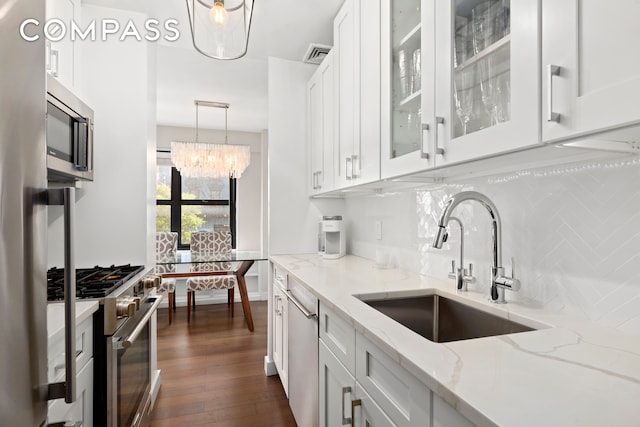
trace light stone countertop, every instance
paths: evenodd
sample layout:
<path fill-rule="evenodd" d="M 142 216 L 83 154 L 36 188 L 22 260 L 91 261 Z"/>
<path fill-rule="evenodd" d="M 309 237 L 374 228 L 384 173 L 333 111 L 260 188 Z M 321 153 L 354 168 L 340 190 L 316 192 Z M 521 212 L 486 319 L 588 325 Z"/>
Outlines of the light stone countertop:
<path fill-rule="evenodd" d="M 637 335 L 627 334 L 516 302 L 500 305 L 487 302 L 487 295 L 472 291 L 458 294 L 452 281 L 445 281 L 398 269 L 377 269 L 372 261 L 354 256 L 347 256 L 337 260 L 324 260 L 316 254 L 298 255 L 271 255 L 270 260 L 289 272 L 289 277 L 302 283 L 325 304 L 351 321 L 356 330 L 370 339 L 395 360 L 471 421 L 480 426 L 640 426 L 640 340 Z M 542 330 L 446 343 L 433 343 L 385 316 L 352 295 L 356 295 L 402 291 L 408 294 L 435 293 Z M 509 302 L 510 290 L 505 295 Z"/>
<path fill-rule="evenodd" d="M 47 308 L 47 336 L 50 343 L 60 339 L 64 339 L 65 322 L 64 321 L 64 303 L 60 302 L 61 303 L 48 303 Z M 76 325 L 80 324 L 98 310 L 99 304 L 97 301 L 76 301 Z"/>

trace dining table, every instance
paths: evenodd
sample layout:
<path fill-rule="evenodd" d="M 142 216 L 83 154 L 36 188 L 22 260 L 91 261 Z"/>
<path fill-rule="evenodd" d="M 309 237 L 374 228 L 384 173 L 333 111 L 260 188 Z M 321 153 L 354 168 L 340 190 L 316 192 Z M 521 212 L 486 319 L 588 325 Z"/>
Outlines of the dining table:
<path fill-rule="evenodd" d="M 202 276 L 227 275 L 232 274 L 236 276 L 244 314 L 249 331 L 254 331 L 254 326 L 245 278 L 246 273 L 256 261 L 264 261 L 268 259 L 266 253 L 256 250 L 233 250 L 224 252 L 200 252 L 193 254 L 188 251 L 178 252 L 175 256 L 164 254 L 158 254 L 156 258 L 156 265 L 169 266 L 176 266 L 175 270 L 181 270 L 176 267 L 182 265 L 189 265 L 189 271 L 171 271 L 160 273 L 161 277 L 166 278 L 182 278 Z M 231 269 L 227 271 L 217 269 L 208 271 L 206 266 L 224 263 L 230 265 Z M 197 264 L 197 268 L 191 268 Z"/>

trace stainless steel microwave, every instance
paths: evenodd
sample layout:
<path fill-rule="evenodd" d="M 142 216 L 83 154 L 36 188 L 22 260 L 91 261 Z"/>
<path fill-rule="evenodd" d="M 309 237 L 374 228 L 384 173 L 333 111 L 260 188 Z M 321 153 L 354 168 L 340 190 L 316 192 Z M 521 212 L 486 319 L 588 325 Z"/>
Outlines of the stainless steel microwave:
<path fill-rule="evenodd" d="M 56 181 L 93 180 L 93 138 L 94 112 L 72 92 L 51 76 L 47 74 L 47 101 L 46 124 L 47 163 L 48 177 L 49 181 Z"/>

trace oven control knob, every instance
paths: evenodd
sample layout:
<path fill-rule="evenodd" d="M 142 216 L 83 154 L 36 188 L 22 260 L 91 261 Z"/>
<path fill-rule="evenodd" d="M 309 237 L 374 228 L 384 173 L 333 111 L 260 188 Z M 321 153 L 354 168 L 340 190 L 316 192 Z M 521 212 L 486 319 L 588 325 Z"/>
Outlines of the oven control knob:
<path fill-rule="evenodd" d="M 141 300 L 141 298 L 139 297 L 132 297 L 131 299 L 133 304 L 135 304 L 135 308 L 136 312 L 140 310 Z"/>
<path fill-rule="evenodd" d="M 133 317 L 137 310 L 136 305 L 137 304 L 128 297 L 127 298 L 123 298 L 117 301 L 117 313 L 118 317 Z"/>

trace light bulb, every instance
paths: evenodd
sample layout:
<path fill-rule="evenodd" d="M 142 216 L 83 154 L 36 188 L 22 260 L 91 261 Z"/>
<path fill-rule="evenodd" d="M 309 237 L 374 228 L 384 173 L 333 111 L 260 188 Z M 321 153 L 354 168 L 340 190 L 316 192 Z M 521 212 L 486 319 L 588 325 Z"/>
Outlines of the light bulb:
<path fill-rule="evenodd" d="M 224 7 L 224 1 L 216 0 L 213 7 L 211 9 L 210 14 L 210 18 L 213 23 L 218 26 L 225 26 L 228 20 L 228 14 Z"/>

